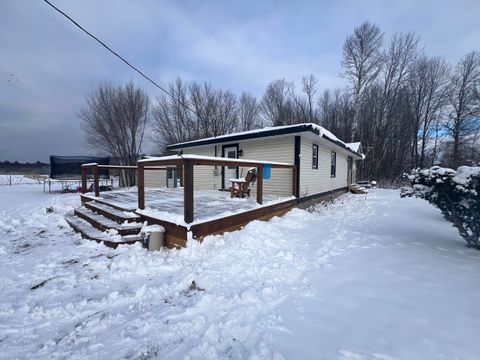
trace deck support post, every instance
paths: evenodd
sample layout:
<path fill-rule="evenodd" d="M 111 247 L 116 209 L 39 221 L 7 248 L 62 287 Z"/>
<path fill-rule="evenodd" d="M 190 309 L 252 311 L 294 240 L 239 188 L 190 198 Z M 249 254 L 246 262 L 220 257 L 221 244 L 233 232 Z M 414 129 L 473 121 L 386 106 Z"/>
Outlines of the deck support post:
<path fill-rule="evenodd" d="M 81 168 L 81 180 L 82 178 L 81 187 L 81 193 L 84 194 L 86 193 L 87 187 L 87 168 L 83 166 Z M 49 193 L 50 191 L 50 183 L 49 185 Z"/>
<path fill-rule="evenodd" d="M 98 166 L 99 165 L 95 164 L 92 166 L 93 170 L 94 182 L 94 187 L 95 197 L 99 197 L 99 181 L 98 170 Z"/>
<path fill-rule="evenodd" d="M 193 185 L 193 180 L 194 176 L 193 169 L 193 165 L 192 161 L 188 160 L 184 160 L 184 179 L 183 183 L 184 189 L 184 220 L 187 224 L 193 222 L 194 216 L 194 206 Z"/>
<path fill-rule="evenodd" d="M 259 165 L 257 169 L 257 203 L 261 205 L 262 203 L 263 205 L 263 165 Z"/>
<path fill-rule="evenodd" d="M 138 183 L 137 187 L 138 191 L 138 208 L 142 210 L 145 208 L 145 194 L 144 173 L 144 166 L 142 163 L 138 163 L 138 175 L 137 173 L 138 179 Z"/>

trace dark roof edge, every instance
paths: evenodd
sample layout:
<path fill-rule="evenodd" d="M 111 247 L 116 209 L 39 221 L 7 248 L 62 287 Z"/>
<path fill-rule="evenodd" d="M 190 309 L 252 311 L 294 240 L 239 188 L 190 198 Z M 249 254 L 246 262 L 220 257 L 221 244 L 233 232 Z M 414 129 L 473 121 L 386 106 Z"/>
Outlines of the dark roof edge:
<path fill-rule="evenodd" d="M 227 142 L 231 142 L 243 140 L 248 140 L 274 136 L 285 135 L 308 131 L 320 136 L 320 131 L 312 126 L 311 124 L 299 124 L 298 126 L 294 126 L 277 129 L 273 129 L 264 131 L 252 132 L 244 134 L 225 136 L 201 140 L 196 140 L 177 144 L 167 145 L 166 148 L 169 151 L 190 147 L 202 146 Z M 355 152 L 346 146 L 341 141 L 336 141 L 324 135 L 321 137 L 340 147 L 360 157 L 362 155 Z"/>
<path fill-rule="evenodd" d="M 255 132 L 251 132 L 237 135 L 233 134 L 229 136 L 223 136 L 215 138 L 203 139 L 197 140 L 176 144 L 169 145 L 165 148 L 168 150 L 172 150 L 179 149 L 187 147 L 191 147 L 214 144 L 219 143 L 253 139 L 274 136 L 283 135 L 300 132 L 306 131 L 310 131 L 315 132 L 318 136 L 319 132 L 316 128 L 315 130 L 310 124 L 299 124 L 298 126 L 294 126 L 277 129 L 274 128 L 270 130 L 261 131 Z"/>
<path fill-rule="evenodd" d="M 347 151 L 359 157 L 362 157 L 362 154 L 358 153 L 354 151 L 348 147 L 343 143 L 339 141 L 336 141 L 323 135 L 322 138 L 327 140 L 328 141 L 333 143 Z"/>

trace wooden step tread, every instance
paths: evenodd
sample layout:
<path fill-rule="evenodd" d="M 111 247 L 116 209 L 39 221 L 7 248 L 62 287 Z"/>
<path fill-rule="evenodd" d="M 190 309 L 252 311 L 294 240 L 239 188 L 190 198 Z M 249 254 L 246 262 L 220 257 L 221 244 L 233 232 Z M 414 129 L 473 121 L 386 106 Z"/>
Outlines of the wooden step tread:
<path fill-rule="evenodd" d="M 110 208 L 114 208 L 121 211 L 134 212 L 137 208 L 136 204 L 134 205 L 133 206 L 131 202 L 129 207 L 128 205 L 120 202 L 110 200 L 110 199 L 102 197 L 103 196 L 95 197 L 94 195 L 82 194 L 81 197 L 84 202 L 88 202 L 95 201 L 96 203 L 100 203 L 109 207 Z"/>
<path fill-rule="evenodd" d="M 124 244 L 132 244 L 142 240 L 141 235 L 129 235 L 123 236 L 110 234 L 106 232 L 103 232 L 93 227 L 91 224 L 75 215 L 74 213 L 70 213 L 65 216 L 65 219 L 75 232 L 81 234 L 82 238 L 86 239 L 93 240 L 99 243 L 101 242 L 110 247 L 115 248 L 119 245 Z"/>
<path fill-rule="evenodd" d="M 80 207 L 74 210 L 76 215 L 81 214 L 84 219 L 88 221 L 85 217 L 91 219 L 106 229 L 127 230 L 135 230 L 140 231 L 143 225 L 142 223 L 134 222 L 125 222 L 120 224 L 106 217 L 87 208 Z"/>
<path fill-rule="evenodd" d="M 117 242 L 121 240 L 121 236 L 117 235 L 113 236 L 105 232 L 103 232 L 95 228 L 90 224 L 86 221 L 80 218 L 72 213 L 65 216 L 65 220 L 70 224 L 75 231 L 81 233 L 82 237 L 93 240 Z"/>
<path fill-rule="evenodd" d="M 123 241 L 128 242 L 138 241 L 142 241 L 143 239 L 141 235 L 139 234 L 135 234 L 137 235 L 128 235 L 122 236 Z"/>
<path fill-rule="evenodd" d="M 108 218 L 117 222 L 118 223 L 122 223 L 126 221 L 129 222 L 135 222 L 140 220 L 140 216 L 132 212 L 119 210 L 110 206 L 95 201 L 85 202 L 85 207 Z"/>

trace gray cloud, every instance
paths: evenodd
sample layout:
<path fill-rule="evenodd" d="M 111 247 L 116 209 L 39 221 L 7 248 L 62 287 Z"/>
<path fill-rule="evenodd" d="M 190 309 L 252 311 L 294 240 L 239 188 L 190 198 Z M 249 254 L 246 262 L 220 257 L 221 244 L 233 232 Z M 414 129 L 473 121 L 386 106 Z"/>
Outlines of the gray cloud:
<path fill-rule="evenodd" d="M 414 31 L 420 35 L 427 54 L 443 56 L 454 64 L 467 51 L 478 50 L 480 1 L 406 1 L 388 2 L 379 0 L 334 2 L 249 1 L 245 2 L 203 1 L 176 2 L 172 1 L 57 1 L 56 4 L 159 82 L 165 84 L 179 76 L 188 80 L 204 80 L 238 93 L 245 89 L 260 97 L 267 83 L 280 77 L 298 82 L 303 75 L 313 73 L 318 77 L 321 89 L 344 86 L 343 80 L 339 78 L 342 42 L 355 26 L 367 19 L 379 25 L 388 39 L 393 33 Z M 159 92 L 42 2 L 7 0 L 0 3 L 0 126 L 0 160 L 46 161 L 49 154 L 79 154 L 91 152 L 83 145 L 83 137 L 76 114 L 83 104 L 84 96 L 101 81 L 120 83 L 131 80 L 145 88 L 152 98 Z M 11 74 L 20 81 L 10 82 Z"/>

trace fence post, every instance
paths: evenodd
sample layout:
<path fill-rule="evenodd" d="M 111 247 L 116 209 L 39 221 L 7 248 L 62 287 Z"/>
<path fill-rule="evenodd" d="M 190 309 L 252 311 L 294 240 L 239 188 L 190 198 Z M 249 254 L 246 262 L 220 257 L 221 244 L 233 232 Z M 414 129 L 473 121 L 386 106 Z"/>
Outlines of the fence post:
<path fill-rule="evenodd" d="M 193 170 L 193 163 L 189 160 L 184 160 L 184 191 L 184 220 L 187 224 L 193 222 L 194 216 L 194 207 L 193 186 L 193 179 L 194 175 Z"/>
<path fill-rule="evenodd" d="M 261 205 L 262 203 L 263 205 L 263 165 L 259 165 L 257 169 L 257 203 Z"/>
<path fill-rule="evenodd" d="M 137 175 L 138 177 L 138 182 L 137 186 L 138 192 L 138 208 L 143 210 L 144 208 L 145 210 L 145 202 L 144 171 L 144 167 L 143 163 L 138 163 L 137 169 L 138 173 Z"/>

